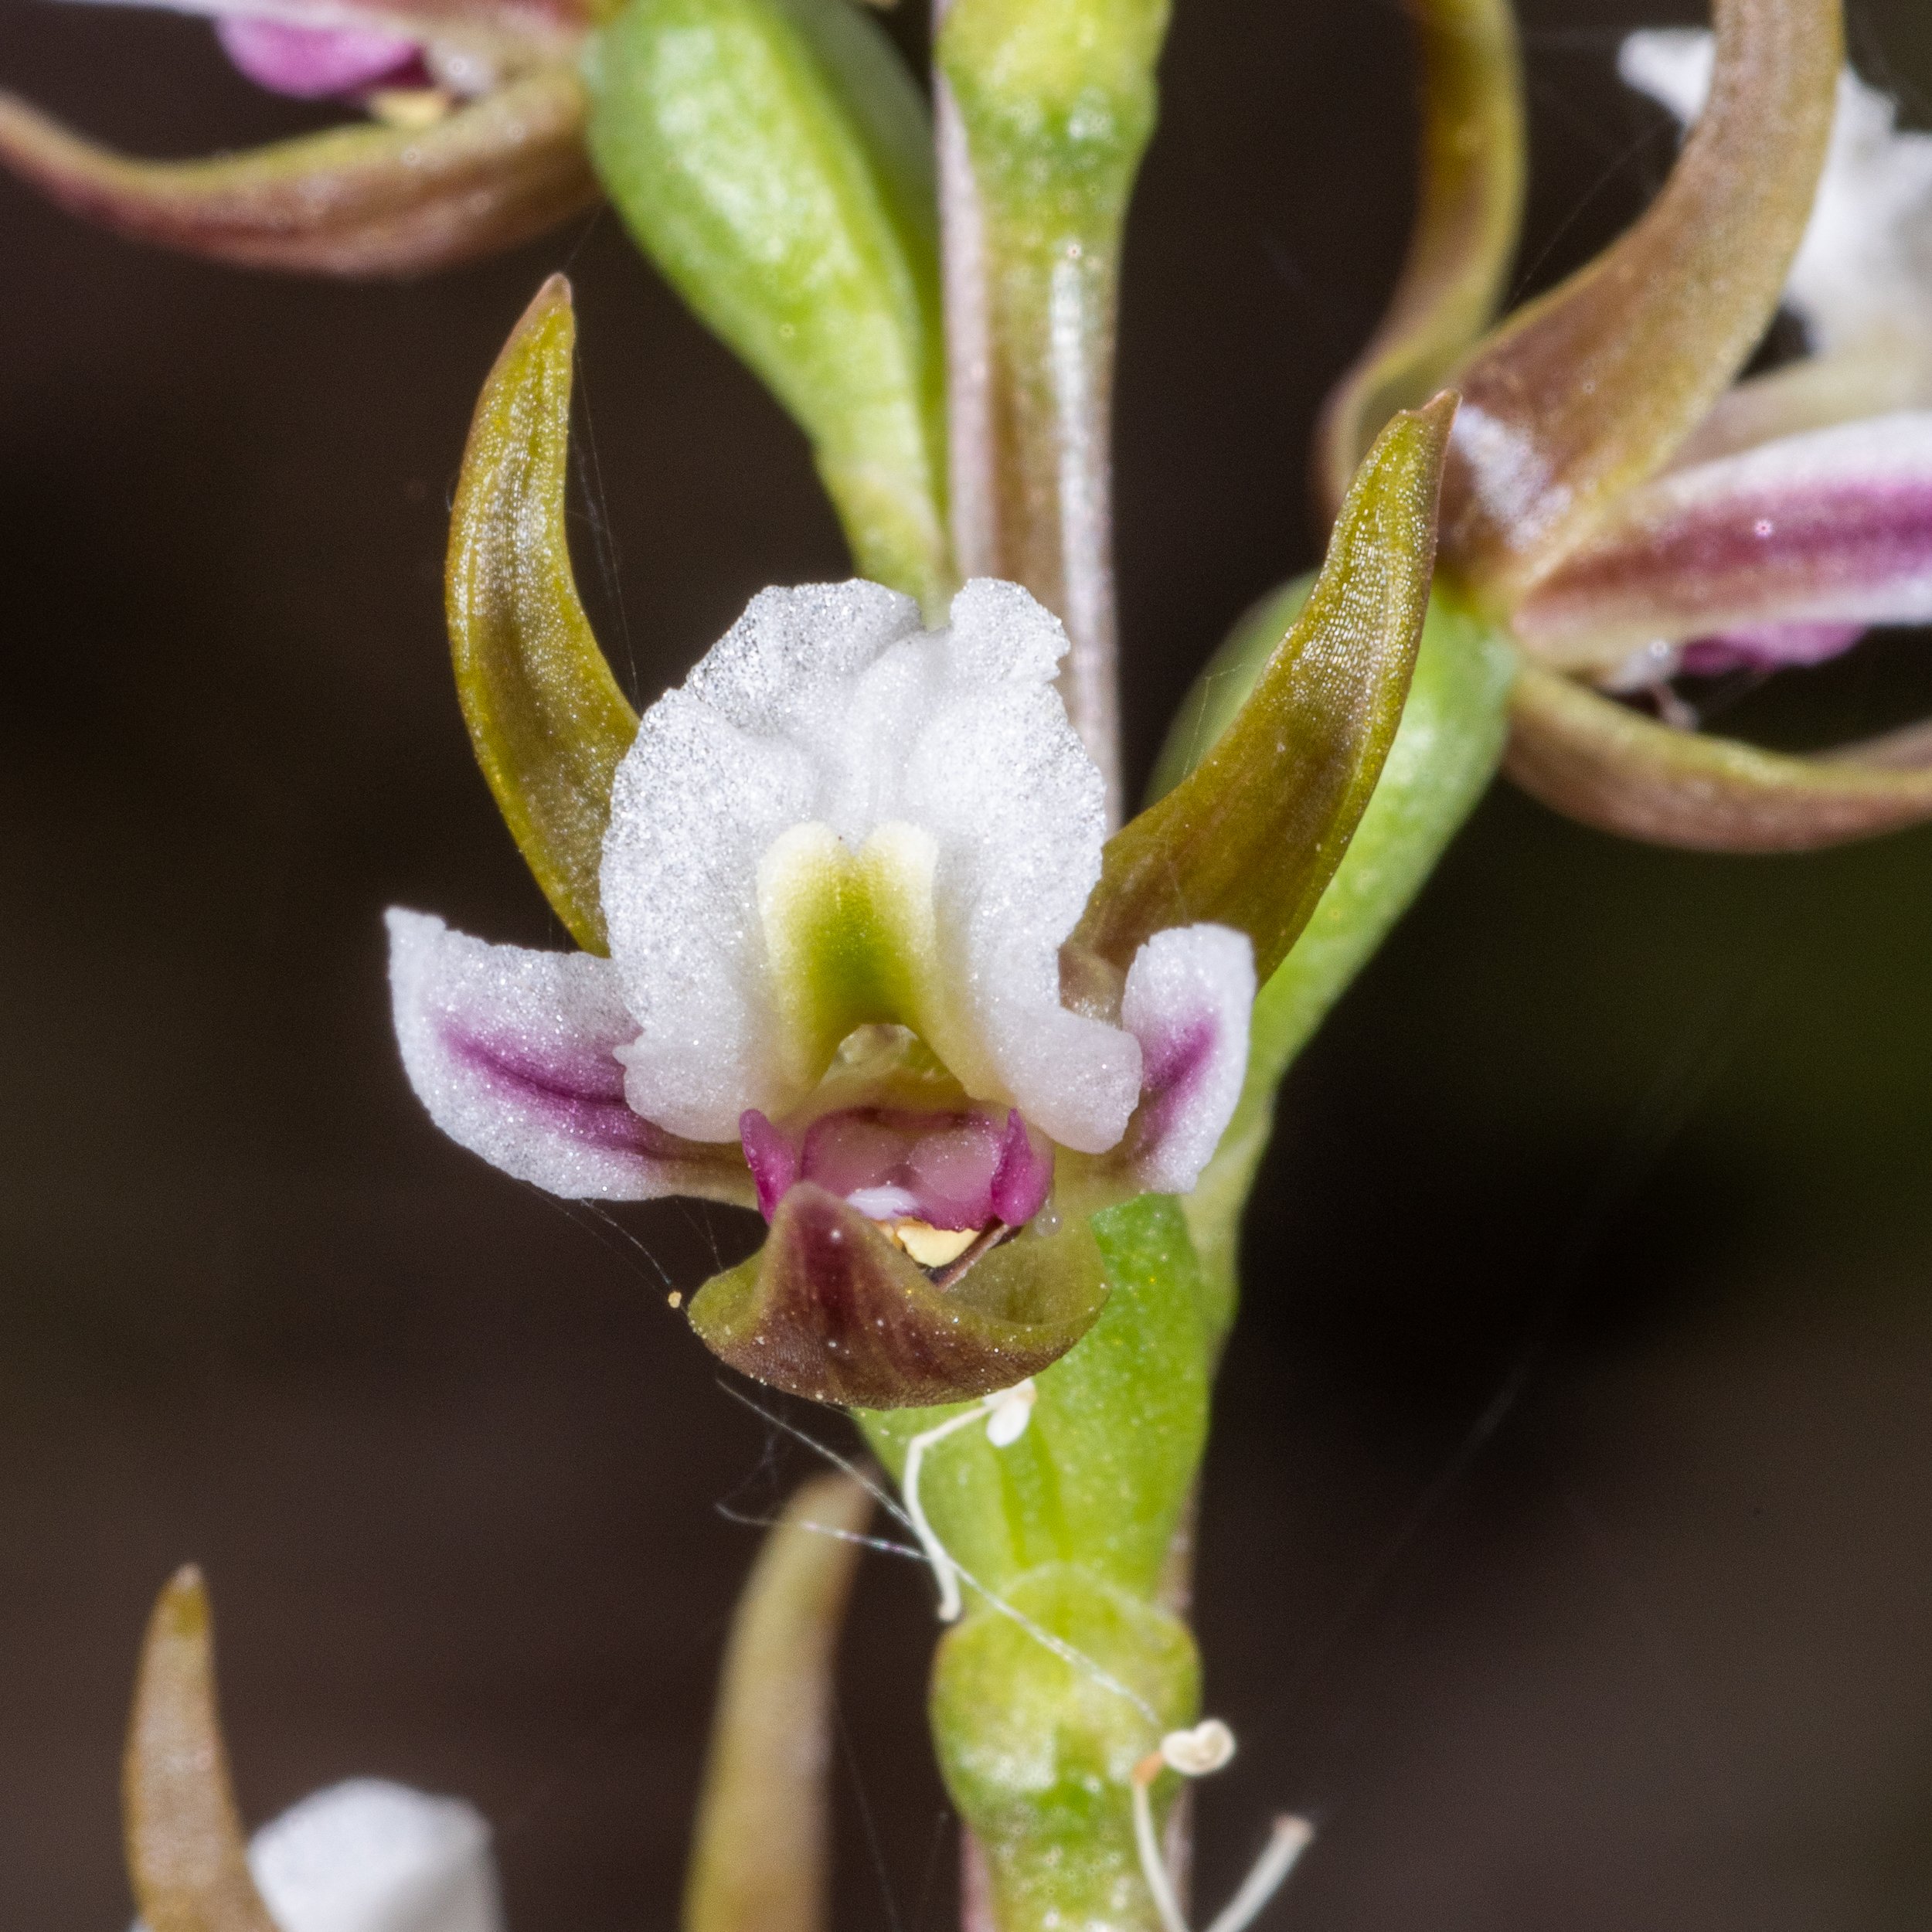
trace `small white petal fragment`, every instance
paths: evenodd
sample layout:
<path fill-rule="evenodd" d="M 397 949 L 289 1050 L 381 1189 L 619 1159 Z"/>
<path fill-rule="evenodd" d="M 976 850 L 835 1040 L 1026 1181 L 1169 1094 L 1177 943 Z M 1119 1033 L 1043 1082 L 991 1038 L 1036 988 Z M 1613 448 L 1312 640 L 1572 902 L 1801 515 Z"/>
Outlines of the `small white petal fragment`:
<path fill-rule="evenodd" d="M 282 1932 L 502 1932 L 503 1920 L 488 1825 L 474 1808 L 460 1800 L 430 1796 L 388 1781 L 360 1778 L 316 1792 L 262 1828 L 250 1843 L 250 1862 L 260 1891 Z"/>
<path fill-rule="evenodd" d="M 1004 1449 L 1015 1444 L 1026 1432 L 1037 1398 L 1037 1388 L 1030 1377 L 1014 1387 L 984 1399 L 988 1414 L 985 1432 L 988 1442 L 996 1449 Z"/>
<path fill-rule="evenodd" d="M 1145 1091 L 1127 1151 L 1138 1184 L 1151 1190 L 1180 1194 L 1189 1192 L 1219 1143 L 1240 1098 L 1247 1067 L 1250 1018 L 1257 990 L 1251 943 L 1245 934 L 1219 925 L 1202 924 L 1158 932 L 1141 947 L 1130 968 L 1122 998 L 1121 1022 L 1140 1043 L 1145 1071 Z"/>
<path fill-rule="evenodd" d="M 1168 1767 L 1186 1777 L 1198 1777 L 1219 1770 L 1233 1758 L 1236 1744 L 1230 1728 L 1219 1719 L 1208 1719 L 1192 1728 L 1169 1733 L 1160 1741 L 1160 1755 Z"/>

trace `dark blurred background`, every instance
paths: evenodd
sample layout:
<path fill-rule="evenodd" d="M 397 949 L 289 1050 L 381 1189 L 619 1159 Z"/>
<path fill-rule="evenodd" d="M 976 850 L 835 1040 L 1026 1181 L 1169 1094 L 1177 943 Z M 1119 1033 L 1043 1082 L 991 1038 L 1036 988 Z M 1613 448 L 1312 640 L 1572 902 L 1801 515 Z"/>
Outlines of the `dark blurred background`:
<path fill-rule="evenodd" d="M 473 768 L 450 686 L 438 605 L 447 499 L 480 376 L 543 274 L 570 268 L 583 324 L 578 560 L 614 658 L 645 700 L 679 676 L 759 585 L 843 574 L 842 549 L 794 433 L 599 216 L 501 261 L 412 288 L 337 288 L 202 268 L 91 233 L 2 183 L 0 223 L 13 294 L 0 328 L 0 1923 L 47 1932 L 122 1924 L 116 1766 L 138 1633 L 158 1583 L 189 1556 L 212 1576 L 236 1774 L 252 1820 L 355 1770 L 469 1794 L 495 1821 L 515 1927 L 600 1932 L 670 1925 L 723 1625 L 763 1514 L 810 1461 L 736 1401 L 665 1300 L 746 1236 L 729 1215 L 671 1203 L 600 1217 L 519 1189 L 437 1137 L 406 1089 L 389 1038 L 379 912 L 400 900 L 496 939 L 558 940 Z M 1248 1304 L 1224 1377 L 1204 1524 L 1200 1617 L 1213 1709 L 1242 1736 L 1237 1765 L 1202 1796 L 1204 1900 L 1224 1896 L 1277 1805 L 1311 1808 L 1323 1833 L 1273 1922 L 1311 1931 L 1923 1931 L 1932 1909 L 1932 835 L 1797 862 L 1724 862 L 1620 847 L 1498 790 L 1294 1077 L 1252 1219 Z M 1134 217 L 1121 404 L 1121 570 L 1134 764 L 1233 617 L 1315 554 L 1302 478 L 1313 410 L 1376 317 L 1399 260 L 1412 196 L 1409 50 L 1395 0 L 1177 0 L 1163 123 Z M 951 1909 L 953 1844 L 916 1713 L 934 1631 L 923 1578 L 885 1558 L 868 1563 L 851 1637 L 838 1766 L 840 1932 L 940 1932 Z M 0 15 L 0 77 L 134 149 L 187 154 L 315 123 L 233 77 L 195 21 L 17 0 Z M 1624 30 L 1694 11 L 1660 0 L 1527 0 L 1537 173 L 1522 286 L 1543 286 L 1602 245 L 1655 186 L 1674 136 L 1611 77 Z M 1924 639 L 1900 638 L 1740 700 L 1727 722 L 1772 736 L 1835 736 L 1932 705 Z M 1853 28 L 1861 61 L 1931 123 L 1932 22 L 1922 0 L 1862 0 Z"/>

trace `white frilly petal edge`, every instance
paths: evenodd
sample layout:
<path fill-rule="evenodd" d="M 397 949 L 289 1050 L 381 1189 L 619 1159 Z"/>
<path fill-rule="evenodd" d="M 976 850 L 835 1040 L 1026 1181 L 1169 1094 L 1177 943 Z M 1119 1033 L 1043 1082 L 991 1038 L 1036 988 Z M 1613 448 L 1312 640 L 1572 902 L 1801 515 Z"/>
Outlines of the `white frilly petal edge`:
<path fill-rule="evenodd" d="M 393 1019 L 406 1073 L 431 1118 L 450 1138 L 510 1175 L 564 1197 L 636 1199 L 679 1192 L 752 1204 L 753 1193 L 737 1144 L 704 1145 L 681 1140 L 634 1113 L 624 1100 L 624 1070 L 615 1052 L 636 1034 L 611 962 L 583 954 L 553 953 L 492 944 L 454 931 L 435 917 L 394 908 L 388 913 Z"/>
<path fill-rule="evenodd" d="M 1787 280 L 1785 302 L 1804 324 L 1813 349 L 1821 353 L 1909 347 L 1932 356 L 1932 134 L 1898 131 L 1896 107 L 1884 93 L 1866 85 L 1848 67 L 1842 75 L 1832 141 L 1808 230 Z M 1703 29 L 1664 29 L 1635 32 L 1624 41 L 1618 57 L 1618 73 L 1628 85 L 1657 100 L 1687 128 L 1701 114 L 1710 87 L 1713 63 L 1713 36 Z"/>
<path fill-rule="evenodd" d="M 386 1781 L 355 1778 L 314 1793 L 259 1830 L 250 1842 L 248 1861 L 262 1899 L 281 1932 L 503 1932 L 504 1922 L 488 1825 L 475 1808 L 461 1800 L 431 1796 Z"/>
<path fill-rule="evenodd" d="M 758 906 L 759 862 L 780 837 L 801 824 L 825 824 L 853 852 L 886 825 L 911 825 L 932 840 L 935 955 L 942 965 L 933 1011 L 907 1017 L 975 1098 L 1013 1104 L 1057 1142 L 1089 1151 L 1116 1144 L 1140 1091 L 1139 1053 L 1130 1036 L 1060 1006 L 1058 956 L 1098 877 L 1105 829 L 1103 781 L 1068 722 L 1053 680 L 1066 640 L 1057 621 L 1018 587 L 981 579 L 959 592 L 947 631 L 927 633 L 910 600 L 864 581 L 762 591 L 684 685 L 648 709 L 616 780 L 600 885 L 613 951 L 638 1036 L 624 1052 L 633 1107 L 680 1133 L 706 1140 L 731 1134 L 746 1108 L 777 1115 L 805 1098 L 789 1061 Z"/>
<path fill-rule="evenodd" d="M 1190 1192 L 1219 1142 L 1240 1097 L 1247 1070 L 1250 1017 L 1257 990 L 1252 945 L 1247 935 L 1218 925 L 1200 924 L 1158 932 L 1143 944 L 1131 965 L 1122 998 L 1121 1022 L 1141 1044 L 1145 1070 L 1143 1095 L 1121 1152 L 1137 1185 L 1150 1191 L 1182 1194 Z"/>

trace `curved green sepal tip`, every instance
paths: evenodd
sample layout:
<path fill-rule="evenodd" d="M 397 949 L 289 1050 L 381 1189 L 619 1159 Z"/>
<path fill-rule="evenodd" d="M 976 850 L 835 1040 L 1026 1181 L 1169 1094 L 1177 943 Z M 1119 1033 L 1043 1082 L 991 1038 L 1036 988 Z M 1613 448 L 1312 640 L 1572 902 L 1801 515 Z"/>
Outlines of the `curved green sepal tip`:
<path fill-rule="evenodd" d="M 1129 1777 L 1165 1732 L 1192 1723 L 1198 1710 L 1199 1666 L 1192 1637 L 1177 1617 L 1071 1566 L 1052 1566 L 1019 1578 L 1003 1597 L 1014 1616 L 981 1609 L 948 1634 L 937 1654 L 930 1699 L 932 1726 L 948 1792 L 985 1850 L 995 1896 L 995 1922 L 1006 1932 L 1044 1932 L 1054 1927 L 1158 1927 L 1134 1847 Z"/>
<path fill-rule="evenodd" d="M 1242 1097 L 1216 1154 L 1183 1206 L 1201 1263 L 1207 1324 L 1217 1346 L 1233 1320 L 1236 1284 L 1235 1244 L 1240 1214 L 1272 1125 L 1276 1090 L 1291 1064 L 1419 891 L 1494 777 L 1509 734 L 1509 705 L 1522 659 L 1512 642 L 1440 588 L 1433 594 L 1406 702 L 1379 782 L 1346 852 L 1296 944 L 1260 991 L 1251 1021 L 1250 1062 Z M 1158 766 L 1153 789 L 1156 798 L 1182 781 L 1237 714 L 1279 638 L 1305 604 L 1312 585 L 1305 579 L 1266 598 L 1236 628 L 1183 704 Z"/>
<path fill-rule="evenodd" d="M 547 282 L 517 326 L 483 387 L 466 447 L 451 523 L 445 600 L 457 691 L 477 756 L 509 830 L 553 907 L 577 943 L 594 954 L 607 952 L 597 881 L 614 776 L 637 730 L 637 716 L 612 675 L 579 602 L 568 553 L 565 512 L 574 322 L 567 283 L 559 275 Z"/>
<path fill-rule="evenodd" d="M 791 1188 L 778 1206 L 765 1247 L 743 1264 L 712 1277 L 692 1299 L 689 1319 L 707 1348 L 740 1372 L 790 1393 L 822 1402 L 883 1410 L 954 1402 L 1009 1388 L 1056 1362 L 1094 1325 L 1108 1296 L 1099 1247 L 1085 1223 L 1073 1222 L 1054 1233 L 1024 1233 L 986 1253 L 951 1286 L 940 1286 L 876 1226 L 837 1197 L 808 1182 Z"/>
<path fill-rule="evenodd" d="M 1179 1203 L 1170 1197 L 1148 1196 L 1091 1216 L 1111 1294 L 1093 1329 L 1067 1356 L 1040 1375 L 1029 1427 L 1014 1444 L 995 1449 L 981 1430 L 967 1429 L 946 1440 L 924 1464 L 922 1502 L 940 1539 L 975 1578 L 995 1590 L 1040 1563 L 1073 1561 L 1144 1597 L 1155 1592 L 1198 1468 L 1207 1432 L 1209 1367 L 1200 1274 Z M 911 1437 L 946 1418 L 942 1413 L 903 1410 L 859 1417 L 874 1450 L 896 1477 Z"/>
<path fill-rule="evenodd" d="M 1263 981 L 1287 954 L 1338 866 L 1373 791 L 1399 722 L 1426 615 L 1434 560 L 1436 508 L 1454 399 L 1446 396 L 1423 410 L 1399 415 L 1382 434 L 1350 491 L 1331 540 L 1327 560 L 1306 605 L 1260 673 L 1240 713 L 1187 777 L 1116 834 L 1106 847 L 1102 876 L 1073 941 L 1124 969 L 1141 943 L 1162 928 L 1209 920 L 1247 933 Z"/>
<path fill-rule="evenodd" d="M 905 66 L 879 26 L 845 0 L 631 0 L 592 41 L 586 68 L 592 97 L 590 151 L 608 192 L 636 239 L 703 321 L 764 381 L 805 431 L 862 574 L 915 595 L 936 612 L 953 586 L 944 512 L 944 378 L 930 115 Z"/>

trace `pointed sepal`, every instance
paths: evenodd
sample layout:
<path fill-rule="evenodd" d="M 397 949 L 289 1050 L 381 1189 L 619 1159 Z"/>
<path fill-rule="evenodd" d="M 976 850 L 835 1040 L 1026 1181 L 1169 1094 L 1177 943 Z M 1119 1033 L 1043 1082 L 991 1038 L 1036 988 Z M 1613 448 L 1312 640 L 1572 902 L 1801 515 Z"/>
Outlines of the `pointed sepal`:
<path fill-rule="evenodd" d="M 542 70 L 457 110 L 427 129 L 353 124 L 231 155 L 179 162 L 131 158 L 84 138 L 16 97 L 0 93 L 0 162 L 69 211 L 129 237 L 236 266 L 359 278 L 406 278 L 516 246 L 594 202 L 599 192 L 583 150 L 585 94 L 573 69 L 560 64 Z"/>
<path fill-rule="evenodd" d="M 1043 1233 L 1038 1224 L 991 1249 L 947 1286 L 920 1267 L 877 1226 L 835 1196 L 808 1182 L 791 1187 L 776 1208 L 767 1243 L 757 1256 L 706 1282 L 690 1305 L 691 1325 L 714 1354 L 749 1376 L 813 1400 L 872 1409 L 927 1406 L 968 1399 L 1012 1386 L 1059 1359 L 1094 1325 L 1108 1295 L 1099 1248 L 1083 1219 Z"/>
<path fill-rule="evenodd" d="M 1443 561 L 1490 608 L 1505 608 L 1583 535 L 1618 494 L 1655 473 L 1685 441 L 1739 372 L 1772 318 L 1808 222 L 1831 130 L 1843 46 L 1839 0 L 1717 0 L 1716 75 L 1710 101 L 1662 191 L 1639 222 L 1593 264 L 1505 322 L 1454 378 L 1464 396 L 1444 493 Z"/>
<path fill-rule="evenodd" d="M 129 1876 L 147 1932 L 278 1932 L 249 1871 L 247 1843 L 233 1794 L 217 1711 L 209 1600 L 200 1573 L 191 1565 L 178 1572 L 161 1593 L 144 1641 L 124 1760 L 124 1829 Z"/>
<path fill-rule="evenodd" d="M 1410 8 L 1422 53 L 1423 115 L 1419 206 L 1407 258 L 1385 318 L 1368 347 L 1332 393 L 1325 411 L 1317 444 L 1317 488 L 1331 515 L 1338 509 L 1356 468 L 1391 414 L 1424 401 L 1439 388 L 1495 317 L 1505 294 L 1519 238 L 1526 182 L 1526 115 L 1521 55 L 1512 0 L 1413 0 Z"/>
<path fill-rule="evenodd" d="M 1434 560 L 1437 501 L 1455 400 L 1444 396 L 1421 411 L 1401 414 L 1384 430 L 1343 504 L 1321 573 L 1306 604 L 1261 672 L 1244 706 L 1197 767 L 1108 842 L 1100 880 L 1071 945 L 1124 971 L 1142 942 L 1162 929 L 1206 920 L 1246 933 L 1253 944 L 1255 974 L 1264 984 L 1312 913 L 1366 808 L 1399 723 L 1427 609 Z"/>
<path fill-rule="evenodd" d="M 615 772 L 637 733 L 638 717 L 611 673 L 580 604 L 570 560 L 566 522 L 569 422 L 575 328 L 568 282 L 553 276 L 518 325 L 482 389 L 466 447 L 451 526 L 446 605 L 457 690 L 477 757 L 518 847 L 570 934 L 588 952 L 608 951 L 597 883 Z"/>
<path fill-rule="evenodd" d="M 1518 784 L 1558 811 L 1602 831 L 1669 846 L 1709 852 L 1767 853 L 1815 850 L 1868 838 L 1932 820 L 1932 728 L 1922 725 L 1812 757 L 1781 755 L 1729 739 L 1672 729 L 1549 671 L 1526 666 L 1515 685 L 1505 771 Z"/>

